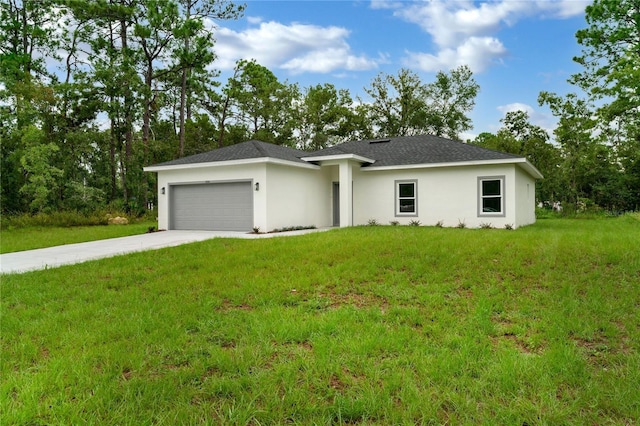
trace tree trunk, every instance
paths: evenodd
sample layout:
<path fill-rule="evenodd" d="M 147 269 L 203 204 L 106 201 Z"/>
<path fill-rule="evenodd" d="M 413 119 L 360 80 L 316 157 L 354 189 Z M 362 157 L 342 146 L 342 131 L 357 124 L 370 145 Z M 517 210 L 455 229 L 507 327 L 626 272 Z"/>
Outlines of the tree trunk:
<path fill-rule="evenodd" d="M 122 179 L 124 203 L 128 206 L 130 193 L 128 186 L 128 170 L 129 166 L 132 162 L 133 140 L 133 115 L 134 107 L 130 88 L 126 86 L 124 93 L 125 132 L 125 157 L 124 161 L 121 160 Z M 123 56 L 128 66 L 129 57 L 128 50 L 127 29 L 126 20 L 120 20 L 120 32 Z"/>
<path fill-rule="evenodd" d="M 185 133 L 185 125 L 186 103 L 186 98 L 188 74 L 188 67 L 183 67 L 182 71 L 181 82 L 180 105 L 180 117 L 179 152 L 179 157 L 184 157 Z M 185 52 L 188 57 L 190 46 L 190 36 L 188 33 L 185 38 Z M 185 15 L 186 13 L 186 22 L 189 22 L 191 11 L 191 4 L 189 1 L 186 6 Z"/>

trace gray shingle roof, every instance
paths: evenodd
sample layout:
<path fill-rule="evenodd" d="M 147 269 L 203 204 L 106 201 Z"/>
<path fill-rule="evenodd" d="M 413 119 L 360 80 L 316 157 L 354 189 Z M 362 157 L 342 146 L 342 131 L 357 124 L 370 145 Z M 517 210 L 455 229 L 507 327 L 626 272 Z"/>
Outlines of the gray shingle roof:
<path fill-rule="evenodd" d="M 302 158 L 350 154 L 354 154 L 374 160 L 374 164 L 366 164 L 362 166 L 370 168 L 409 165 L 447 163 L 473 161 L 514 159 L 523 157 L 515 155 L 491 150 L 464 143 L 429 135 L 388 138 L 347 142 L 314 152 L 307 152 L 255 140 L 225 147 L 211 151 L 158 164 L 153 166 L 169 166 L 259 158 L 272 158 L 307 164 Z"/>
<path fill-rule="evenodd" d="M 227 161 L 260 158 L 272 158 L 307 164 L 308 163 L 300 159 L 308 153 L 282 146 L 255 140 L 250 141 L 228 146 L 203 153 L 185 157 L 170 161 L 154 165 L 154 166 L 168 166 Z"/>
<path fill-rule="evenodd" d="M 362 166 L 370 168 L 406 165 L 444 163 L 522 158 L 516 155 L 495 151 L 464 143 L 429 135 L 410 136 L 373 140 L 365 140 L 348 142 L 307 154 L 306 157 L 312 157 L 347 154 L 354 154 L 374 160 L 373 164 Z"/>

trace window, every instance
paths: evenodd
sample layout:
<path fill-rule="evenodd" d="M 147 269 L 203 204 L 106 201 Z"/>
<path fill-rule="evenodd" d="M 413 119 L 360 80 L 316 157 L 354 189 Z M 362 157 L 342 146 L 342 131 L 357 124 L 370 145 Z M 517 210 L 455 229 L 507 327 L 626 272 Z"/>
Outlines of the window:
<path fill-rule="evenodd" d="M 395 216 L 417 216 L 417 180 L 410 181 L 395 181 L 396 187 L 396 209 Z"/>
<path fill-rule="evenodd" d="M 478 177 L 478 190 L 479 194 L 478 207 L 478 216 L 505 216 L 504 205 L 504 176 L 498 176 L 496 177 Z"/>

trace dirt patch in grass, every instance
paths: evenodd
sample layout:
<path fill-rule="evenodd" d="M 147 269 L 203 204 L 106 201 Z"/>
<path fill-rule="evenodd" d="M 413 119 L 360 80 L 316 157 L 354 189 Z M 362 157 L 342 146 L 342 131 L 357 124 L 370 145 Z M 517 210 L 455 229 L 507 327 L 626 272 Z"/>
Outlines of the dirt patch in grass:
<path fill-rule="evenodd" d="M 230 301 L 225 299 L 222 303 L 216 310 L 220 312 L 243 311 L 252 311 L 254 308 L 246 303 L 236 304 Z"/>
<path fill-rule="evenodd" d="M 530 355 L 538 355 L 545 349 L 541 346 L 538 346 L 531 344 L 531 336 L 527 335 L 527 333 L 517 332 L 515 323 L 507 317 L 497 315 L 492 318 L 492 321 L 496 327 L 496 335 L 491 338 L 494 347 L 498 346 L 505 341 L 510 342 L 510 345 L 516 348 L 520 353 Z"/>
<path fill-rule="evenodd" d="M 606 368 L 609 366 L 608 355 L 621 352 L 623 348 L 611 339 L 607 338 L 600 330 L 589 337 L 578 336 L 570 332 L 570 339 L 574 342 L 576 346 L 580 348 L 585 356 L 587 361 L 592 365 Z"/>
<path fill-rule="evenodd" d="M 329 386 L 333 389 L 339 392 L 344 391 L 347 387 L 347 386 L 335 373 L 330 376 L 329 381 Z"/>

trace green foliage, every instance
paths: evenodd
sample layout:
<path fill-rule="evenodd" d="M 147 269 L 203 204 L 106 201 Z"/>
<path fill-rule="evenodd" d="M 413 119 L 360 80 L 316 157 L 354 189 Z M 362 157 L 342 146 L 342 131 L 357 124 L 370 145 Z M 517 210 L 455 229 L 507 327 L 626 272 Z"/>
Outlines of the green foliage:
<path fill-rule="evenodd" d="M 377 134 L 381 136 L 401 136 L 419 134 L 426 131 L 426 119 L 427 111 L 425 87 L 417 74 L 407 69 L 401 69 L 397 76 L 381 73 L 372 80 L 371 87 L 365 88 L 365 92 L 370 96 L 373 101 L 368 108 L 368 113 L 371 121 L 378 129 Z"/>
<path fill-rule="evenodd" d="M 473 128 L 471 119 L 467 116 L 473 109 L 476 97 L 480 89 L 479 85 L 475 80 L 469 67 L 465 65 L 452 70 L 448 74 L 441 71 L 436 74 L 436 80 L 426 86 L 426 91 L 428 107 L 427 121 L 429 125 L 428 132 L 437 136 L 441 136 L 460 141 L 460 133 Z"/>
<path fill-rule="evenodd" d="M 2 238 L 0 242 L 0 253 L 6 253 L 50 247 L 55 246 L 141 234 L 149 232 L 151 228 L 156 228 L 157 222 L 145 220 L 140 221 L 132 218 L 129 225 L 107 226 L 107 215 L 103 212 L 97 212 L 90 216 L 74 212 L 67 211 L 49 214 L 25 215 L 14 217 L 2 217 Z M 119 216 L 126 217 L 125 213 L 120 213 Z"/>
<path fill-rule="evenodd" d="M 40 212 L 52 206 L 52 197 L 58 186 L 58 180 L 63 174 L 62 170 L 50 165 L 53 154 L 60 149 L 53 143 L 44 143 L 45 136 L 43 132 L 34 126 L 30 126 L 24 133 L 22 140 L 22 144 L 26 147 L 20 159 L 20 163 L 26 177 L 26 182 L 20 189 L 20 193 L 28 198 L 30 209 L 34 212 Z"/>
<path fill-rule="evenodd" d="M 156 204 L 155 175 L 141 172 L 144 166 L 244 141 L 253 138 L 312 151 L 349 140 L 429 133 L 456 139 L 471 127 L 470 113 L 480 88 L 467 65 L 436 74 L 433 81 L 425 82 L 415 73 L 405 68 L 394 74 L 380 73 L 365 90 L 370 99 L 354 103 L 349 92 L 325 83 L 304 88 L 279 80 L 272 71 L 254 61 L 241 60 L 223 87 L 215 68 L 215 28 L 206 23 L 240 17 L 246 7 L 224 0 L 126 0 L 100 1 L 13 0 L 0 2 L 0 203 L 2 213 L 100 209 L 114 203 L 132 214 L 142 214 L 148 205 Z M 639 17 L 636 0 L 596 0 L 586 10 L 587 27 L 576 34 L 583 51 L 576 61 L 584 67 L 571 80 L 590 95 L 588 100 L 542 93 L 539 100 L 550 107 L 560 121 L 553 146 L 544 130 L 531 124 L 525 112 L 511 112 L 502 121 L 503 127 L 495 134 L 479 134 L 474 144 L 527 157 L 546 177 L 537 183 L 537 196 L 543 200 L 562 200 L 569 209 L 578 209 L 578 199 L 587 199 L 604 209 L 617 212 L 640 208 L 640 99 L 637 95 L 640 65 L 637 31 Z M 58 59 L 63 66 L 60 75 L 50 76 L 44 58 Z M 98 117 L 107 117 L 107 125 L 98 122 Z"/>
<path fill-rule="evenodd" d="M 471 129 L 471 121 L 467 114 L 472 110 L 479 87 L 468 66 L 461 66 L 447 73 L 438 71 L 435 82 L 424 84 L 418 75 L 407 69 L 401 69 L 397 76 L 381 73 L 372 82 L 372 86 L 364 90 L 372 99 L 371 104 L 367 107 L 369 116 L 373 126 L 378 128 L 377 133 L 380 137 L 412 135 L 426 133 L 458 139 L 460 132 Z"/>
<path fill-rule="evenodd" d="M 471 143 L 485 148 L 514 154 L 526 157 L 543 174 L 544 179 L 536 182 L 536 197 L 540 200 L 555 200 L 561 197 L 562 185 L 559 177 L 558 166 L 561 160 L 561 154 L 558 149 L 551 144 L 547 132 L 539 126 L 534 125 L 529 122 L 529 114 L 524 111 L 513 111 L 507 113 L 501 121 L 503 125 L 495 135 L 488 133 L 482 133 Z"/>
<path fill-rule="evenodd" d="M 238 122 L 243 124 L 249 133 L 251 138 L 282 145 L 292 145 L 292 139 L 294 120 L 294 115 L 291 109 L 292 102 L 298 95 L 298 86 L 281 83 L 273 73 L 265 67 L 258 64 L 254 61 L 241 60 L 237 63 L 235 76 L 230 80 L 228 88 L 229 95 L 238 109 L 239 113 Z"/>
<path fill-rule="evenodd" d="M 338 90 L 330 84 L 311 86 L 305 90 L 297 114 L 299 133 L 297 147 L 304 150 L 319 150 L 343 142 L 355 139 L 357 135 L 356 112 L 353 107 L 353 101 L 347 90 Z"/>
<path fill-rule="evenodd" d="M 57 211 L 46 213 L 27 214 L 15 215 L 3 215 L 2 220 L 2 229 L 16 229 L 28 227 L 68 227 L 79 226 L 108 225 L 108 219 L 106 211 L 97 211 L 89 215 L 76 211 L 67 210 L 63 211 Z"/>
<path fill-rule="evenodd" d="M 640 373 L 640 321 L 638 317 L 640 253 L 636 250 L 639 219 L 631 215 L 609 220 L 548 220 L 511 232 L 399 227 L 358 227 L 291 238 L 244 240 L 220 239 L 42 271 L 2 276 L 2 343 L 0 401 L 4 424 L 60 423 L 65 424 L 200 424 L 337 424 L 349 422 L 375 424 L 634 424 L 640 411 L 636 396 Z"/>
<path fill-rule="evenodd" d="M 612 148 L 612 165 L 620 166 L 620 170 L 613 173 L 614 178 L 605 183 L 598 183 L 602 192 L 613 190 L 618 195 L 615 200 L 609 200 L 610 208 L 640 208 L 640 97 L 638 93 L 638 81 L 640 81 L 640 39 L 637 32 L 640 27 L 640 8 L 637 0 L 596 0 L 586 8 L 586 17 L 587 27 L 578 31 L 576 35 L 578 43 L 582 45 L 582 54 L 573 59 L 582 66 L 582 70 L 572 76 L 570 82 L 584 90 L 599 105 L 597 111 L 600 135 L 606 144 Z"/>

